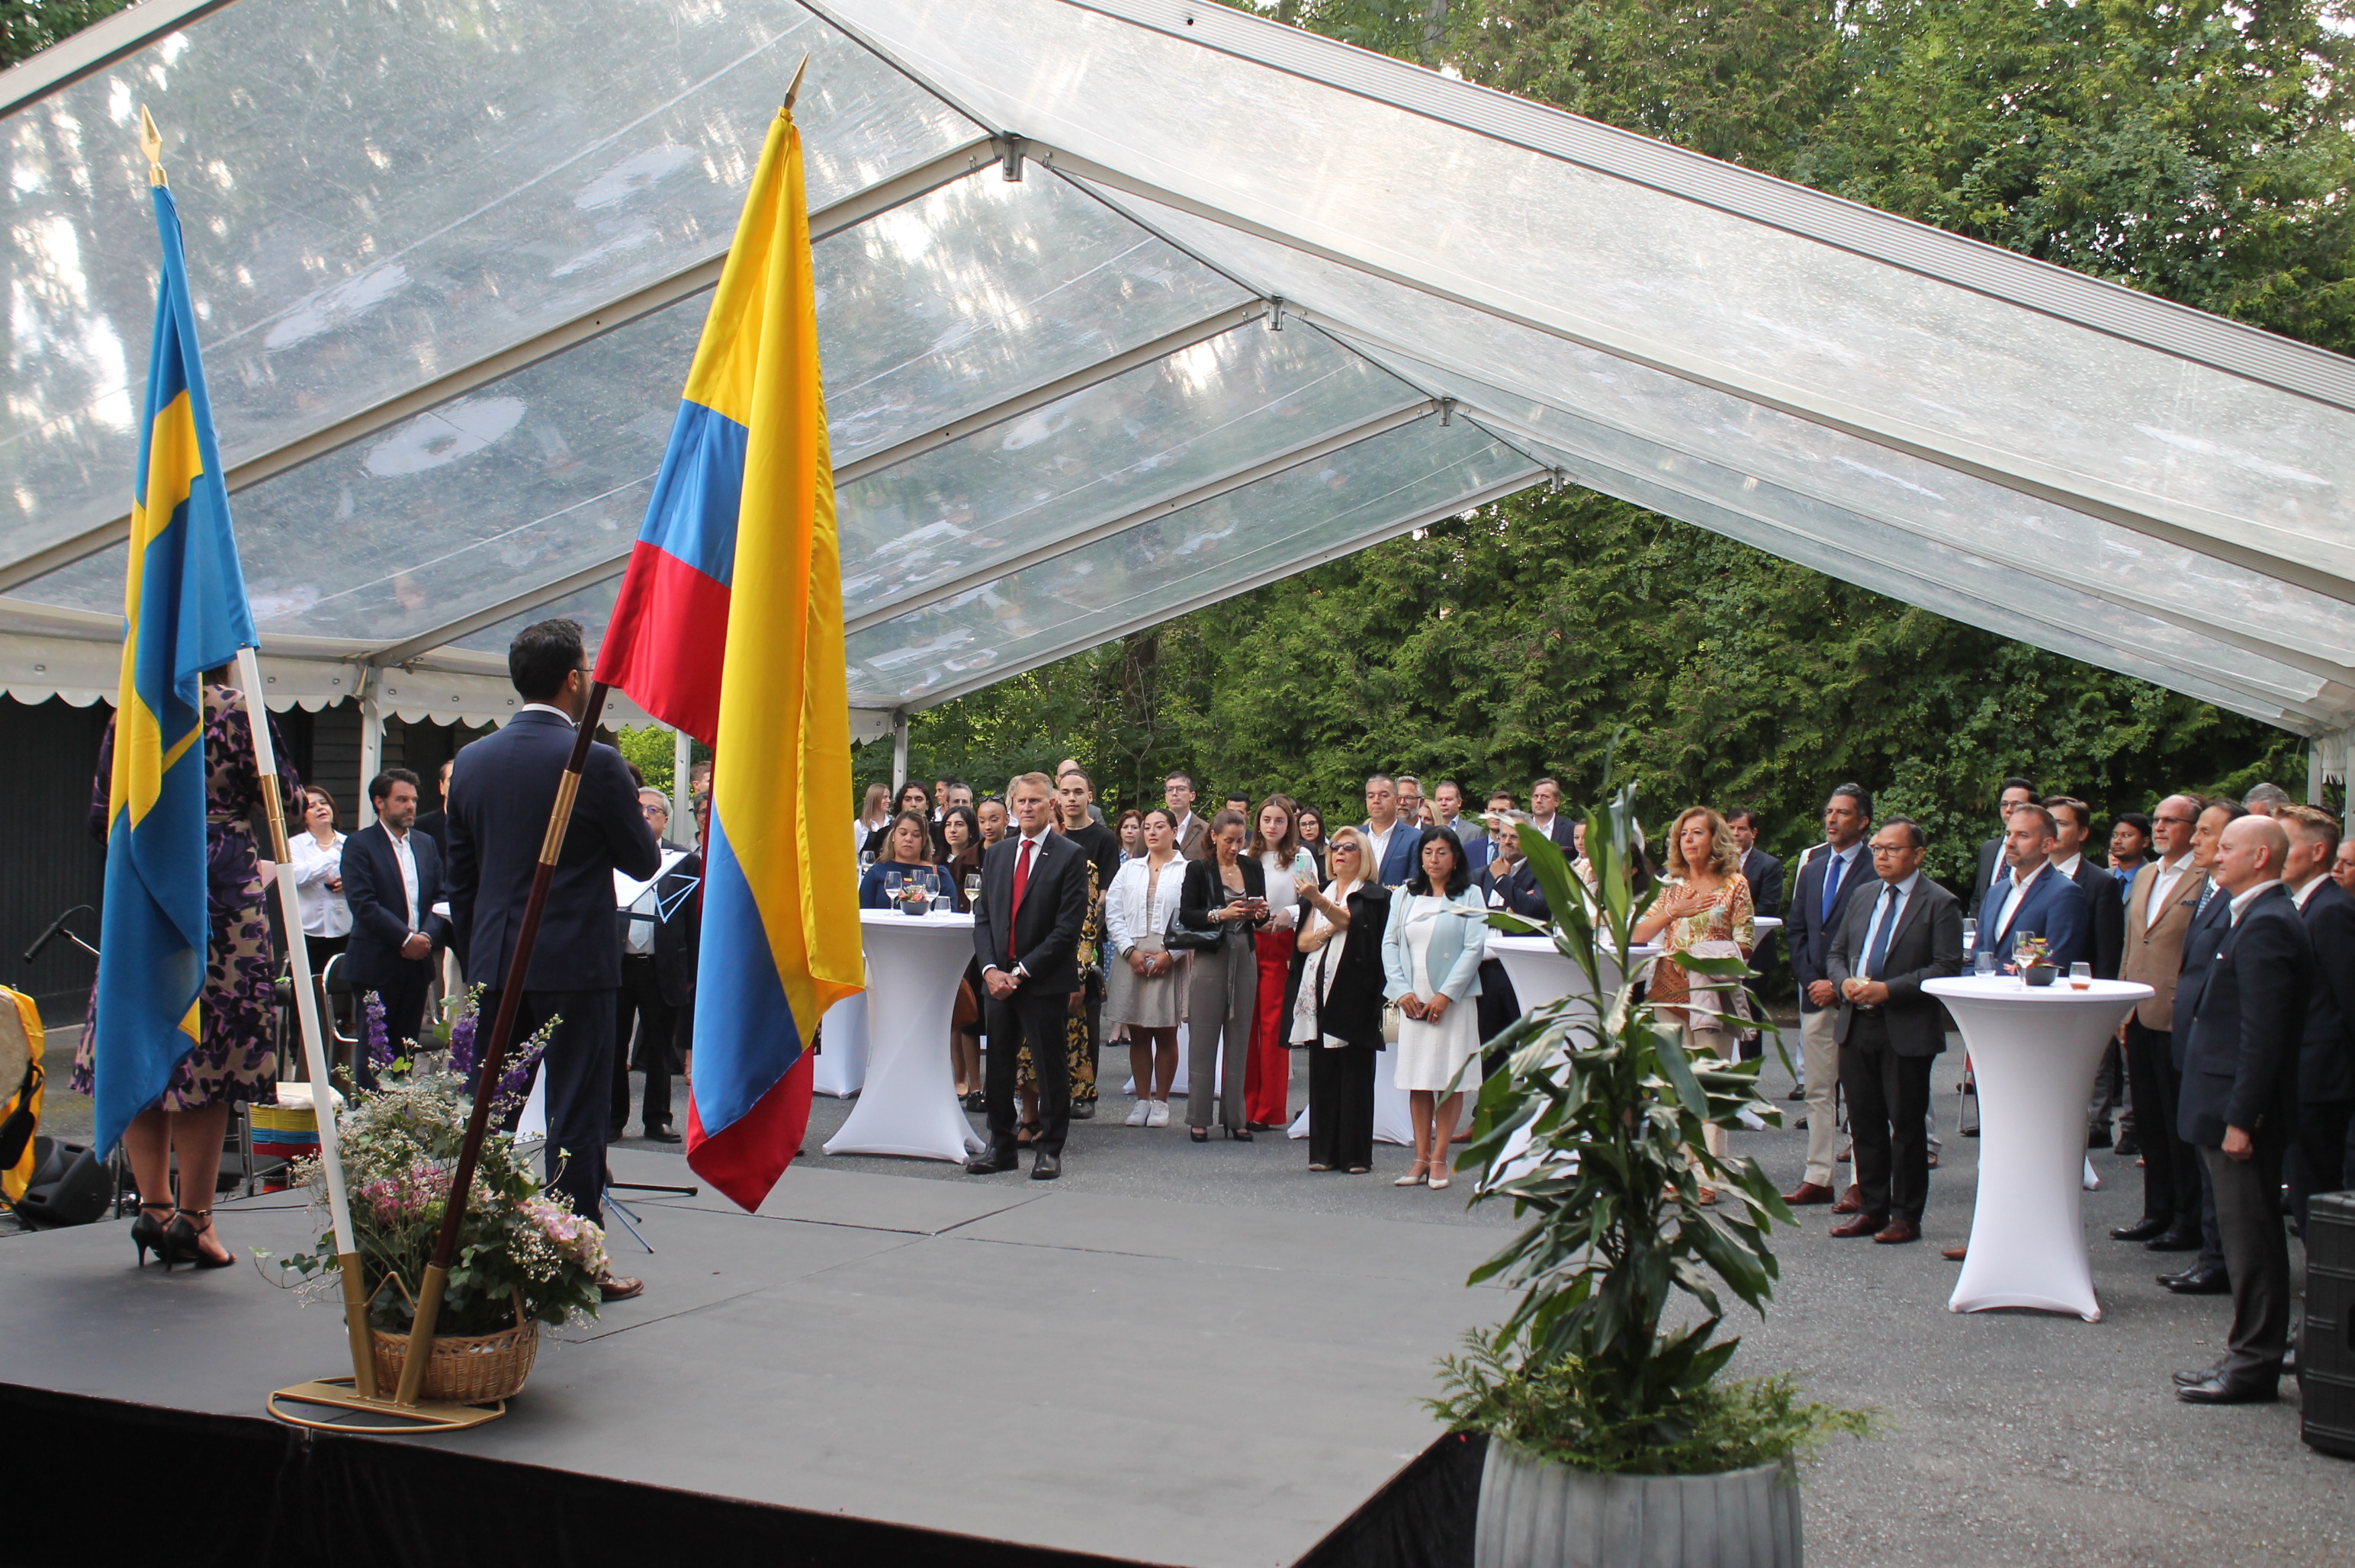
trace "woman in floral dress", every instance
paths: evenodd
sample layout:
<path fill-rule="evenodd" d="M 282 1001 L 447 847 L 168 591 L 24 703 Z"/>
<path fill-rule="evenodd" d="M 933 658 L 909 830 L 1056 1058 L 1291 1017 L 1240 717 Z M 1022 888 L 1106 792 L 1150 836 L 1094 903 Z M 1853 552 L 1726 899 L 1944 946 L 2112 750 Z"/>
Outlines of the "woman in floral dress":
<path fill-rule="evenodd" d="M 1710 807 L 1696 806 L 1679 815 L 1668 837 L 1663 892 L 1631 933 L 1637 942 L 1659 942 L 1662 951 L 1648 978 L 1646 996 L 1661 1020 L 1682 1026 L 1684 1047 L 1699 1067 L 1721 1068 L 1736 1056 L 1724 1009 L 1741 991 L 1704 985 L 1696 995 L 1689 974 L 1668 955 L 1701 948 L 1696 956 L 1750 956 L 1755 945 L 1754 912 L 1746 879 L 1740 872 L 1740 852 L 1723 818 Z M 1725 1151 L 1724 1130 L 1712 1125 L 1706 1132 L 1710 1152 L 1721 1157 Z M 1714 1200 L 1714 1188 L 1702 1186 L 1703 1201 Z"/>
<path fill-rule="evenodd" d="M 250 818 L 261 809 L 261 785 L 244 702 L 236 689 L 208 681 L 204 688 L 208 880 L 210 928 L 208 969 L 198 1002 L 199 1040 L 176 1069 L 157 1104 L 131 1121 L 123 1142 L 140 1193 L 141 1226 L 133 1237 L 149 1236 L 164 1258 L 218 1268 L 233 1260 L 212 1230 L 211 1203 L 230 1109 L 235 1104 L 271 1100 L 275 1093 L 274 978 L 276 965 Z M 111 784 L 114 727 L 110 721 L 100 751 L 90 819 L 93 836 L 104 841 L 112 817 Z M 92 1093 L 93 1029 L 85 1029 L 77 1051 L 71 1086 L 84 1095 Z M 282 767 L 282 800 L 301 801 L 301 790 L 273 720 L 272 746 Z M 171 1169 L 177 1153 L 182 1205 L 171 1201 Z"/>

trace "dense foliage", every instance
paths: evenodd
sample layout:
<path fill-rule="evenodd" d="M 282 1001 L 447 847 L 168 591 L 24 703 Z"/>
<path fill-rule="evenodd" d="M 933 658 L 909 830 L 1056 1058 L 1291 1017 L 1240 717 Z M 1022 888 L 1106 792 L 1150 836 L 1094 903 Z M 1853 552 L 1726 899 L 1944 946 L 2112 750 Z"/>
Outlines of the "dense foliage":
<path fill-rule="evenodd" d="M 1153 796 L 1167 768 L 1193 768 L 1208 789 L 1291 789 L 1324 807 L 1348 808 L 1365 771 L 1384 766 L 1518 788 L 1547 771 L 1592 799 L 1607 729 L 1623 716 L 1636 727 L 1625 761 L 1661 816 L 1689 800 L 1751 805 L 1767 816 L 1770 849 L 1803 846 L 1828 786 L 1852 777 L 1926 823 L 1934 876 L 1964 874 L 2003 775 L 2019 772 L 2112 810 L 2143 808 L 2168 788 L 2301 783 L 2302 743 L 2261 723 L 1913 609 L 1624 503 L 1578 491 L 1518 497 L 921 714 L 911 731 L 913 772 L 994 781 L 1076 751 L 1124 802 Z M 2348 136 L 2350 22 L 2344 0 L 2156 6 L 2122 0 L 1747 0 L 1732 5 L 1651 0 L 1267 0 L 1247 7 L 1365 47 L 1446 65 L 1477 80 L 2338 350 L 2355 350 L 2355 143 Z M 860 782 L 889 774 L 885 744 L 862 750 Z"/>
<path fill-rule="evenodd" d="M 131 4 L 133 0 L 0 0 L 0 68 L 13 65 Z"/>

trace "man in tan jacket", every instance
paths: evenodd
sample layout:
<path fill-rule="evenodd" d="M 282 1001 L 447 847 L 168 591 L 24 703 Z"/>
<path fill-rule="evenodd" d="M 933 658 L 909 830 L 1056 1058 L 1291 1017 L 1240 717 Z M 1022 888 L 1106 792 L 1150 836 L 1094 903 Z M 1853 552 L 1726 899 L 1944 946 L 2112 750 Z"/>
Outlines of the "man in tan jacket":
<path fill-rule="evenodd" d="M 2190 1250 L 2200 1245 L 2199 1157 L 2176 1131 L 2180 1083 L 2172 1051 L 2173 1006 L 2184 936 L 2207 880 L 2191 847 L 2200 805 L 2187 795 L 2170 795 L 2153 810 L 2151 857 L 2137 871 L 2127 893 L 2119 979 L 2152 986 L 2156 995 L 2141 1003 L 2120 1028 L 2145 1171 L 2144 1215 L 2136 1224 L 2113 1228 L 2113 1239 L 2143 1242 L 2155 1251 Z"/>

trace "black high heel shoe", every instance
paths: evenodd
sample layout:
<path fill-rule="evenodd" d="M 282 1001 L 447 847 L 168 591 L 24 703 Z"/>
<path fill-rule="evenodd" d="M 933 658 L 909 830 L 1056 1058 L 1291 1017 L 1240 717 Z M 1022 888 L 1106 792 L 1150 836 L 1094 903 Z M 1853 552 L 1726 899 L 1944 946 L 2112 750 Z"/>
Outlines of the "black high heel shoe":
<path fill-rule="evenodd" d="M 1248 1125 L 1241 1128 L 1230 1127 L 1226 1129 L 1227 1136 L 1233 1141 L 1253 1141 L 1254 1134 Z"/>
<path fill-rule="evenodd" d="M 147 1253 L 152 1250 L 169 1273 L 170 1256 L 166 1248 L 166 1234 L 164 1223 L 151 1217 L 150 1211 L 157 1211 L 168 1216 L 174 1212 L 174 1205 L 169 1202 L 148 1203 L 143 1201 L 138 1206 L 139 1213 L 131 1225 L 130 1232 L 137 1252 L 139 1267 L 144 1268 Z"/>
<path fill-rule="evenodd" d="M 163 1239 L 167 1270 L 172 1264 L 186 1262 L 201 1269 L 212 1269 L 230 1266 L 236 1259 L 224 1249 L 222 1255 L 217 1257 L 204 1252 L 201 1238 L 211 1232 L 212 1209 L 194 1210 L 180 1208 L 175 1211 L 177 1217 Z M 206 1222 L 200 1227 L 191 1223 L 191 1219 L 200 1219 Z"/>

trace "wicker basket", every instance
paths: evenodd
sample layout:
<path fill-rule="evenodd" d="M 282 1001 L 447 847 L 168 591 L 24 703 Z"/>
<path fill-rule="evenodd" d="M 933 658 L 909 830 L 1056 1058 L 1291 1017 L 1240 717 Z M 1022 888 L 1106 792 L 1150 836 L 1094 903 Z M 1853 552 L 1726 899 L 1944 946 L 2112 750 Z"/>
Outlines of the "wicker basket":
<path fill-rule="evenodd" d="M 538 1323 L 525 1319 L 517 1300 L 517 1327 L 489 1335 L 470 1337 L 435 1336 L 420 1394 L 425 1400 L 461 1404 L 482 1404 L 514 1397 L 525 1385 L 534 1362 L 538 1337 Z M 409 1336 L 373 1328 L 372 1335 L 376 1376 L 379 1390 L 397 1389 L 408 1352 Z"/>

